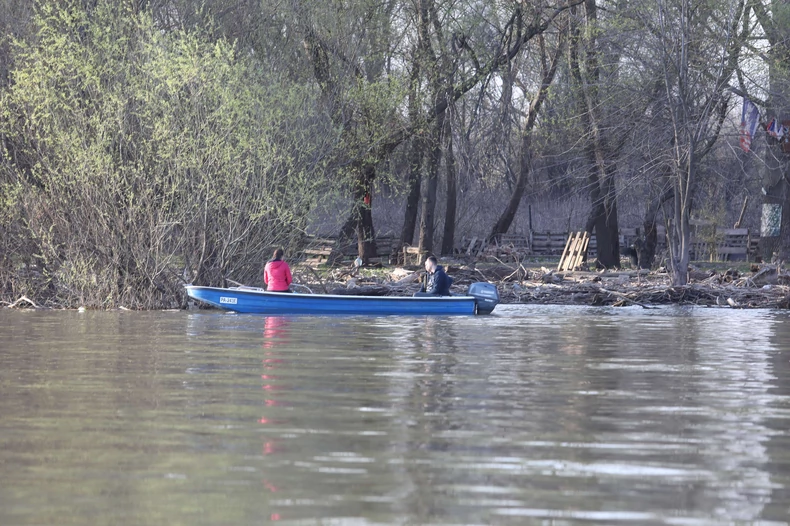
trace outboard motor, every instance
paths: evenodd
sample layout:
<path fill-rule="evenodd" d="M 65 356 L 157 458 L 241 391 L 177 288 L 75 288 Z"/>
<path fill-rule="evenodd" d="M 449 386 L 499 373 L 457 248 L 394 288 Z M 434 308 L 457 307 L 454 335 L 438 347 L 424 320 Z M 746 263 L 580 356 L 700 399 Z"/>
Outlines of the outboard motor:
<path fill-rule="evenodd" d="M 497 287 L 493 284 L 485 282 L 478 282 L 470 284 L 467 294 L 474 297 L 476 301 L 476 310 L 478 314 L 490 314 L 499 302 L 500 298 Z"/>

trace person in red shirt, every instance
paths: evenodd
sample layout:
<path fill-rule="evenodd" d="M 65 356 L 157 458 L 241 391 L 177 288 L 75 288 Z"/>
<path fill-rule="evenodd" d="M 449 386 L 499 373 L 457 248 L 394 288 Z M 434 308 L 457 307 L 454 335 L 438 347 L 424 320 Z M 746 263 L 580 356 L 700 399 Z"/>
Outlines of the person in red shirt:
<path fill-rule="evenodd" d="M 276 292 L 290 292 L 289 287 L 292 282 L 292 277 L 290 269 L 287 263 L 282 260 L 284 252 L 282 248 L 277 248 L 274 252 L 273 259 L 266 263 L 264 270 L 264 274 L 263 278 L 267 291 Z"/>

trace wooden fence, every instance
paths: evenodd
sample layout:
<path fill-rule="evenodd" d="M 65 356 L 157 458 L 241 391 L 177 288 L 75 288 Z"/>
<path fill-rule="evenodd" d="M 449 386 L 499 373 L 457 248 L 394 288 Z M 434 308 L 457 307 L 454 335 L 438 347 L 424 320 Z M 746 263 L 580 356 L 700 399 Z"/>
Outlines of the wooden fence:
<path fill-rule="evenodd" d="M 501 236 L 491 244 L 486 247 L 481 239 L 473 238 L 471 244 L 467 240 L 462 240 L 462 249 L 456 250 L 458 254 L 482 256 L 487 253 L 508 258 L 532 255 L 537 256 L 562 256 L 571 232 L 543 231 L 535 231 L 528 234 L 506 234 Z M 754 242 L 747 228 L 718 229 L 706 235 L 695 233 L 692 238 L 691 255 L 692 260 L 747 260 L 754 252 Z M 639 228 L 622 228 L 619 232 L 619 243 L 621 247 L 632 246 L 639 236 Z M 667 252 L 667 239 L 666 228 L 662 225 L 657 225 L 657 236 L 656 254 L 660 256 Z M 589 238 L 587 249 L 587 258 L 597 257 L 597 240 L 594 234 Z"/>
<path fill-rule="evenodd" d="M 527 234 L 503 234 L 489 244 L 483 237 L 462 238 L 455 250 L 455 256 L 479 258 L 490 256 L 503 260 L 518 260 L 526 256 L 561 256 L 566 248 L 570 233 L 553 231 L 534 231 Z M 754 255 L 755 242 L 747 228 L 709 229 L 704 232 L 695 231 L 692 238 L 691 260 L 747 260 Z M 347 260 L 353 260 L 357 254 L 357 244 L 353 240 L 340 247 L 334 237 L 312 237 L 306 239 L 302 253 L 305 263 L 312 265 L 335 264 Z M 422 259 L 426 255 L 415 247 L 405 247 L 400 255 L 394 252 L 398 240 L 391 236 L 381 236 L 376 238 L 378 256 L 372 262 L 393 263 L 398 260 L 411 264 Z M 620 228 L 619 241 L 621 247 L 631 246 L 640 235 L 637 228 Z M 667 238 L 665 226 L 658 226 L 656 253 L 659 257 L 667 251 Z M 597 256 L 597 236 L 591 235 L 587 241 L 586 254 L 589 259 Z"/>

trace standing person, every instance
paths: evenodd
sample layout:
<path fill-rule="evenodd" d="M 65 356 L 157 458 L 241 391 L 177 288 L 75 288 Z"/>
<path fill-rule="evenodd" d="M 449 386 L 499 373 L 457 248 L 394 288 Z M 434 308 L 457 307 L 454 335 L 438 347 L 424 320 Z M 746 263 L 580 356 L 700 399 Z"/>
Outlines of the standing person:
<path fill-rule="evenodd" d="M 425 266 L 428 277 L 427 285 L 421 287 L 420 291 L 414 294 L 414 296 L 451 296 L 450 287 L 453 281 L 445 272 L 443 266 L 439 265 L 436 256 L 430 256 L 426 259 Z"/>
<path fill-rule="evenodd" d="M 292 277 L 290 269 L 287 263 L 282 260 L 284 253 L 283 248 L 277 248 L 274 252 L 273 259 L 265 264 L 263 280 L 267 291 L 276 292 L 290 292 L 289 287 L 292 282 Z"/>

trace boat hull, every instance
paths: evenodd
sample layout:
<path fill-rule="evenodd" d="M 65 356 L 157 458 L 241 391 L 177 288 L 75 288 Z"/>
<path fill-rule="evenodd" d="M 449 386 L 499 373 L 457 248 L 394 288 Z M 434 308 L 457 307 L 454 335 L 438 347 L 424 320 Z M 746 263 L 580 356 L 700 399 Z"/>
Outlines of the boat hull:
<path fill-rule="evenodd" d="M 222 309 L 240 313 L 283 314 L 344 314 L 395 315 L 471 315 L 476 313 L 476 299 L 471 296 L 425 297 L 363 296 L 307 294 L 271 292 L 253 288 L 226 288 L 195 286 L 186 286 L 187 293 L 191 298 Z"/>

